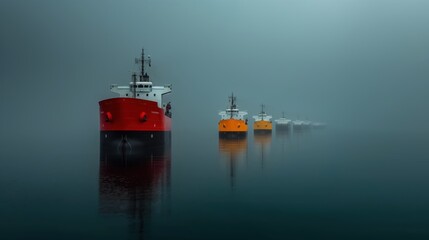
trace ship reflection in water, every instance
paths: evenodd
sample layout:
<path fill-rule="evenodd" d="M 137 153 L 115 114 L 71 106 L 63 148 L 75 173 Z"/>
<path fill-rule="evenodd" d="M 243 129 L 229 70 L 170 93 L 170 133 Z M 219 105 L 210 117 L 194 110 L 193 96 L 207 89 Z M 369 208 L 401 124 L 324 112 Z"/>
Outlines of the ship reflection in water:
<path fill-rule="evenodd" d="M 256 148 L 257 146 L 256 150 L 260 152 L 259 153 L 261 164 L 261 168 L 263 168 L 266 157 L 266 156 L 268 153 L 269 152 L 272 139 L 272 135 L 271 131 L 269 132 L 255 132 L 254 135 L 254 141 Z"/>
<path fill-rule="evenodd" d="M 128 144 L 123 145 L 118 148 L 108 148 L 102 145 L 100 149 L 99 201 L 100 211 L 102 215 L 124 216 L 128 219 L 130 227 L 130 235 L 136 235 L 143 239 L 144 233 L 144 229 L 150 219 L 151 211 L 155 202 L 163 204 L 168 198 L 170 187 L 171 147 L 169 144 L 152 147 L 130 153 Z"/>
<path fill-rule="evenodd" d="M 235 178 L 236 172 L 236 168 L 239 161 L 247 157 L 247 137 L 244 135 L 219 135 L 219 151 L 226 161 L 229 167 L 229 171 L 230 181 L 231 187 L 234 187 Z"/>
<path fill-rule="evenodd" d="M 275 131 L 276 137 L 279 139 L 289 138 L 292 134 L 292 128 L 289 126 L 276 126 Z"/>

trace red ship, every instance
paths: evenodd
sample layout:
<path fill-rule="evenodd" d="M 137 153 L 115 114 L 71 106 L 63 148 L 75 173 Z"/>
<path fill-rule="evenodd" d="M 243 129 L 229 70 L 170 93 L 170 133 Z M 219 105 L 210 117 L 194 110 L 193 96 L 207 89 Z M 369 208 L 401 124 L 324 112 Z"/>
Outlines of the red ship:
<path fill-rule="evenodd" d="M 100 110 L 100 133 L 101 147 L 115 147 L 126 144 L 130 146 L 130 151 L 135 148 L 153 145 L 163 144 L 169 141 L 171 134 L 171 106 L 169 101 L 167 104 L 163 102 L 163 96 L 171 92 L 171 85 L 159 86 L 154 86 L 145 70 L 145 64 L 151 65 L 151 57 L 145 58 L 143 48 L 140 60 L 136 58 L 136 63 L 140 63 L 141 67 L 141 71 L 139 75 L 133 72 L 132 79 L 128 86 L 119 86 L 116 84 L 110 85 L 110 90 L 120 95 L 118 97 L 106 99 L 99 102 Z"/>

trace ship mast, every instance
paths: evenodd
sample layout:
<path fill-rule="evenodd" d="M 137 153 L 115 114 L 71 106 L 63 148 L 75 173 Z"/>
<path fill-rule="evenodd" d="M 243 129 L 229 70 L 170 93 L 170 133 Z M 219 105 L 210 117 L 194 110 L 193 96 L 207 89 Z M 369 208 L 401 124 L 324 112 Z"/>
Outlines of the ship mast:
<path fill-rule="evenodd" d="M 262 107 L 261 114 L 260 113 L 261 116 L 261 120 L 264 120 L 264 104 L 261 104 L 261 109 Z"/>
<path fill-rule="evenodd" d="M 233 92 L 230 98 L 229 96 L 230 100 L 230 104 L 231 102 L 230 109 L 230 116 L 231 114 L 230 118 L 233 118 L 233 109 L 237 108 L 236 107 L 236 104 L 235 103 L 236 97 L 233 96 Z"/>
<path fill-rule="evenodd" d="M 151 59 L 149 55 L 147 59 L 146 60 L 144 54 L 144 50 L 142 47 L 141 58 L 135 58 L 135 62 L 136 64 L 141 63 L 141 72 L 139 76 L 139 81 L 147 82 L 149 81 L 149 77 L 144 68 L 145 63 L 148 63 L 148 66 L 151 67 Z M 132 75 L 132 82 L 133 84 L 131 85 L 132 95 L 133 98 L 136 98 L 137 79 L 137 74 L 134 72 Z"/>
<path fill-rule="evenodd" d="M 142 48 L 141 58 L 136 58 L 135 61 L 136 64 L 140 63 L 141 65 L 140 81 L 148 82 L 149 81 L 149 77 L 147 73 L 145 71 L 145 63 L 147 63 L 150 68 L 151 66 L 151 58 L 149 54 L 146 60 L 144 54 L 144 49 Z"/>
<path fill-rule="evenodd" d="M 141 76 L 140 74 L 141 77 L 145 74 L 144 69 L 144 50 L 142 47 L 141 60 Z"/>

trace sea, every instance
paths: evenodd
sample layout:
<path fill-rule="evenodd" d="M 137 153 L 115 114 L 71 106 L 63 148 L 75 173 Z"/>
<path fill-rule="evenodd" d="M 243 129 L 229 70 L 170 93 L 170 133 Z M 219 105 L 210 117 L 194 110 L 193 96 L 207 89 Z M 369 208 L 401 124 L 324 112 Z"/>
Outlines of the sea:
<path fill-rule="evenodd" d="M 191 136 L 185 131 L 173 131 L 170 145 L 136 156 L 129 152 L 127 156 L 106 155 L 100 147 L 98 132 L 94 131 L 93 138 L 61 144 L 66 140 L 60 139 L 55 143 L 10 148 L 2 146 L 0 167 L 0 231 L 0 239 L 236 239 L 429 239 L 429 137 L 425 134 L 347 130 L 328 126 L 322 129 L 274 130 L 269 134 L 255 134 L 250 130 L 245 138 L 221 139 L 215 129 L 197 131 Z"/>

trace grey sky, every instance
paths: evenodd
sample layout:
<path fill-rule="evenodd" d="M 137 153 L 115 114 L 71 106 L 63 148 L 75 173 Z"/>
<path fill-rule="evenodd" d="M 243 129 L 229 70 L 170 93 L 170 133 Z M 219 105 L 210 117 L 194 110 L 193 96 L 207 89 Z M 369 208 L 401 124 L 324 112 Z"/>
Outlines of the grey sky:
<path fill-rule="evenodd" d="M 0 106 L 2 114 L 2 132 L 18 137 L 31 133 L 42 135 L 47 128 L 55 133 L 77 137 L 98 132 L 98 100 L 116 95 L 109 93 L 109 83 L 127 84 L 135 67 L 133 61 L 143 46 L 152 57 L 154 66 L 148 70 L 155 84 L 172 83 L 174 92 L 171 97 L 174 113 L 174 127 L 183 130 L 195 128 L 216 128 L 218 118 L 217 111 L 226 107 L 227 97 L 232 91 L 237 95 L 240 108 L 255 114 L 262 102 L 267 106 L 266 110 L 276 118 L 285 110 L 288 117 L 324 121 L 333 126 L 391 130 L 410 128 L 420 131 L 428 131 L 429 114 L 427 109 L 429 82 L 429 1 L 369 0 L 309 0 L 247 1 L 243 0 L 117 1 L 0 1 L 1 48 L 0 71 L 2 94 Z"/>

